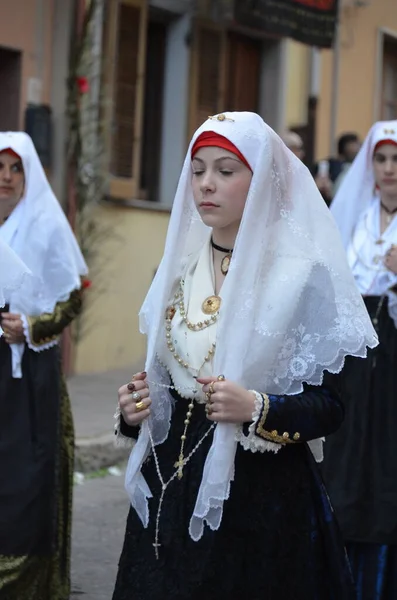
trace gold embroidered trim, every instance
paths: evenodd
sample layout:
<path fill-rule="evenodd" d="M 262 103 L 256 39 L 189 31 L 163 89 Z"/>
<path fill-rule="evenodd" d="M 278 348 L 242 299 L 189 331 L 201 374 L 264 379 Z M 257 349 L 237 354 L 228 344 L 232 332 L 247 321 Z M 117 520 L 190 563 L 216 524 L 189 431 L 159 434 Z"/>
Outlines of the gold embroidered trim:
<path fill-rule="evenodd" d="M 263 399 L 263 408 L 261 417 L 259 421 L 258 420 L 257 431 L 265 430 L 264 429 L 264 425 L 267 418 L 270 406 L 270 404 L 269 397 L 265 394 L 261 393 L 261 395 Z"/>
<path fill-rule="evenodd" d="M 278 431 L 274 430 L 270 432 L 264 429 L 264 426 L 269 412 L 270 404 L 269 397 L 265 394 L 261 393 L 264 402 L 263 405 L 263 409 L 261 417 L 257 424 L 256 433 L 258 435 L 264 439 L 271 441 L 275 443 L 286 444 L 296 444 L 300 438 L 300 434 L 297 432 L 293 434 L 293 439 L 290 439 L 290 436 L 288 432 L 284 432 L 282 435 L 279 435 Z"/>
<path fill-rule="evenodd" d="M 38 323 L 42 322 L 46 320 L 46 319 L 42 317 L 47 317 L 47 315 L 42 315 L 38 317 L 27 317 L 28 331 L 29 329 L 30 345 L 33 347 L 40 347 L 58 339 L 59 335 L 54 335 L 50 337 L 47 337 L 38 341 L 34 340 L 33 330 L 34 326 Z"/>

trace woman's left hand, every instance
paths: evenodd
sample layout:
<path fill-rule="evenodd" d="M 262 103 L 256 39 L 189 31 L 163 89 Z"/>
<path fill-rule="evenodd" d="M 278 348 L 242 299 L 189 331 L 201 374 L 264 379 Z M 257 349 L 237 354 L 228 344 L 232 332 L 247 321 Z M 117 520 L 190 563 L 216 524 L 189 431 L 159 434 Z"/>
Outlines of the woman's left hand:
<path fill-rule="evenodd" d="M 25 342 L 25 337 L 22 320 L 20 315 L 11 313 L 5 312 L 1 314 L 1 326 L 4 332 L 4 337 L 6 342 L 10 344 L 16 344 Z"/>
<path fill-rule="evenodd" d="M 387 251 L 384 263 L 387 268 L 394 273 L 397 274 L 397 246 L 393 245 L 392 245 L 390 249 Z"/>
<path fill-rule="evenodd" d="M 197 382 L 203 385 L 203 392 L 208 393 L 212 384 L 213 393 L 211 395 L 209 401 L 210 410 L 207 414 L 207 418 L 212 421 L 221 422 L 237 423 L 239 424 L 252 421 L 252 415 L 255 409 L 255 397 L 253 393 L 240 386 L 235 383 L 228 380 L 219 380 L 216 378 L 197 378 Z"/>

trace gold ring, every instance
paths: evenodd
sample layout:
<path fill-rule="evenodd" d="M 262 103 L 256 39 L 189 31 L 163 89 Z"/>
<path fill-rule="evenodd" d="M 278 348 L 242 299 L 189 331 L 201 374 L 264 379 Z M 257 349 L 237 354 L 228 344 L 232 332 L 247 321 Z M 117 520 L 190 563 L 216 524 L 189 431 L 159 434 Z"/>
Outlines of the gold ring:
<path fill-rule="evenodd" d="M 142 400 L 142 396 L 139 393 L 139 392 L 136 391 L 132 393 L 132 399 L 136 401 L 136 402 L 140 402 L 138 401 Z"/>
<path fill-rule="evenodd" d="M 146 408 L 144 402 L 142 401 L 136 403 L 136 411 L 139 412 L 145 409 Z"/>
<path fill-rule="evenodd" d="M 214 382 L 211 382 L 209 386 L 208 393 L 211 395 L 215 393 L 214 387 L 214 383 L 216 382 L 212 381 Z"/>
<path fill-rule="evenodd" d="M 225 381 L 225 376 L 223 375 L 219 375 L 217 379 L 219 381 Z"/>

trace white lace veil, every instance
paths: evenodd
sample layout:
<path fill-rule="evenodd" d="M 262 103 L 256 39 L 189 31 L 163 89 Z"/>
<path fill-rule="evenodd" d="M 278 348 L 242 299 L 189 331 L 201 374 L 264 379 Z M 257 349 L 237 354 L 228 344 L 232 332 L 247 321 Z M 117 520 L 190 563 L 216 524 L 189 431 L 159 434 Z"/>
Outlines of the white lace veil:
<path fill-rule="evenodd" d="M 12 306 L 14 311 L 33 316 L 47 312 L 52 312 L 56 303 L 67 299 L 72 291 L 81 287 L 80 276 L 87 274 L 87 267 L 70 226 L 50 186 L 31 139 L 25 132 L 2 132 L 0 136 L 0 151 L 10 148 L 21 157 L 25 175 L 25 186 L 23 198 L 4 225 L 0 229 L 0 237 L 11 247 L 33 274 L 22 288 L 16 289 L 12 296 Z"/>
<path fill-rule="evenodd" d="M 358 154 L 349 170 L 345 176 L 338 191 L 333 200 L 330 209 L 339 227 L 343 243 L 346 249 L 351 241 L 352 235 L 362 213 L 368 209 L 374 196 L 375 184 L 374 169 L 372 164 L 375 145 L 382 140 L 389 139 L 397 143 L 397 120 L 393 121 L 381 121 L 374 124 L 371 128 Z"/>
<path fill-rule="evenodd" d="M 377 338 L 348 266 L 335 222 L 318 191 L 309 171 L 257 114 L 246 112 L 229 112 L 224 120 L 209 119 L 194 133 L 183 167 L 174 201 L 163 258 L 140 313 L 141 331 L 147 335 L 148 345 L 146 368 L 149 382 L 167 383 L 167 378 L 156 360 L 156 349 L 164 330 L 165 311 L 190 254 L 197 252 L 210 233 L 202 222 L 194 205 L 191 184 L 191 148 L 195 139 L 204 131 L 214 131 L 228 138 L 241 152 L 252 167 L 253 176 L 229 271 L 222 289 L 222 310 L 218 320 L 217 345 L 213 367 L 215 376 L 220 374 L 248 388 L 275 394 L 294 394 L 302 390 L 302 383 L 321 384 L 324 368 L 336 373 L 342 368 L 345 355 L 366 356 L 366 346 L 376 346 Z M 190 523 L 190 535 L 196 541 L 202 536 L 204 521 L 211 529 L 217 529 L 221 523 L 223 503 L 228 496 L 234 473 L 234 459 L 236 448 L 234 424 L 219 424 L 216 428 L 211 449 L 207 457 L 195 508 Z M 168 436 L 172 406 L 168 390 L 151 384 L 152 416 L 143 425 L 136 445 L 131 454 L 126 475 L 126 486 L 131 502 L 146 527 L 148 520 L 147 498 L 152 494 L 139 470 L 149 451 L 149 426 L 156 444 L 163 442 Z"/>
<path fill-rule="evenodd" d="M 0 239 L 0 309 L 9 301 L 11 294 L 19 288 L 23 283 L 24 279 L 30 278 L 31 274 L 29 270 L 18 257 L 9 246 Z"/>

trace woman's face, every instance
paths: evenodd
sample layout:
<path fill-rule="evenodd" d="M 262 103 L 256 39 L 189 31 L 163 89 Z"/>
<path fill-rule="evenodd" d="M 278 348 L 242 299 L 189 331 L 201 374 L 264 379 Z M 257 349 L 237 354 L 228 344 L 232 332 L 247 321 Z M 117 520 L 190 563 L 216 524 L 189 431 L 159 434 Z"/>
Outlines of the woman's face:
<path fill-rule="evenodd" d="M 22 163 L 20 159 L 6 151 L 2 151 L 0 154 L 0 226 L 4 221 L 12 212 L 20 200 L 23 194 L 25 178 Z"/>
<path fill-rule="evenodd" d="M 392 196 L 397 196 L 397 145 L 389 144 L 380 146 L 375 152 L 373 159 L 373 164 L 375 179 L 377 185 L 380 191 Z"/>
<path fill-rule="evenodd" d="M 214 229 L 235 228 L 237 232 L 242 217 L 248 192 L 253 174 L 250 169 L 238 159 L 236 155 L 219 147 L 205 147 L 199 149 L 192 160 L 192 185 L 195 204 L 204 223 Z"/>

